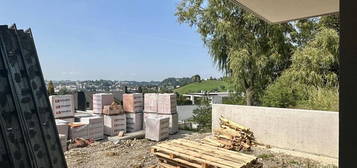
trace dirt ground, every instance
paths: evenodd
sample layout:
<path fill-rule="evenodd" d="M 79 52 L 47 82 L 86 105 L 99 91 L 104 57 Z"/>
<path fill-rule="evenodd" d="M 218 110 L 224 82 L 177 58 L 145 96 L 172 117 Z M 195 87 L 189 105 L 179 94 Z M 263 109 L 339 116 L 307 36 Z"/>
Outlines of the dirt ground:
<path fill-rule="evenodd" d="M 82 148 L 75 148 L 65 152 L 67 163 L 70 168 L 144 168 L 156 165 L 158 160 L 150 153 L 150 147 L 158 143 L 144 139 L 136 139 L 134 140 L 126 140 L 114 143 L 110 141 L 95 142 L 88 147 Z M 256 147 L 250 152 L 245 152 L 245 153 L 257 156 L 259 162 L 263 163 L 263 168 L 335 168 L 335 165 L 326 165 L 306 158 L 296 157 L 280 153 L 275 153 L 266 148 Z M 207 133 L 198 133 L 186 131 L 180 131 L 178 134 L 170 136 L 171 139 L 183 138 L 193 140 L 199 140 L 211 134 Z"/>

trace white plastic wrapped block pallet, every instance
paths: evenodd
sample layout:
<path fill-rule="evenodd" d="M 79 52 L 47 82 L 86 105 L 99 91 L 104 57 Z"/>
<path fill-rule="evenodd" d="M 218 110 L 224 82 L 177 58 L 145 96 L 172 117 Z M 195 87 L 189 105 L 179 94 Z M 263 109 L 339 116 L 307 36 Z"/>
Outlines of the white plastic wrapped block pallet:
<path fill-rule="evenodd" d="M 74 110 L 75 112 L 73 100 L 73 95 L 51 95 L 53 96 L 49 96 L 49 98 L 53 113 L 55 118 L 73 117 L 74 115 Z"/>
<path fill-rule="evenodd" d="M 142 130 L 143 124 L 143 113 L 141 112 L 137 113 L 126 113 L 126 120 L 127 124 L 126 127 L 127 127 L 126 131 L 129 132 L 133 132 L 137 131 Z"/>
<path fill-rule="evenodd" d="M 88 124 L 88 137 L 93 139 L 96 140 L 103 139 L 104 137 L 104 118 L 102 116 L 96 115 L 94 115 L 90 117 L 84 117 L 80 118 L 80 121 Z"/>
<path fill-rule="evenodd" d="M 59 134 L 59 137 L 60 141 L 63 151 L 63 152 L 67 151 L 67 136 L 63 134 Z"/>
<path fill-rule="evenodd" d="M 63 120 L 57 119 L 55 120 L 57 129 L 59 134 L 62 134 L 66 136 L 66 138 L 68 138 L 69 132 L 69 125 L 68 127 L 69 122 Z"/>
<path fill-rule="evenodd" d="M 178 115 L 177 113 L 171 114 L 164 114 L 154 113 L 144 112 L 144 122 L 143 126 L 145 130 L 146 126 L 145 128 L 146 119 L 149 117 L 153 116 L 153 117 L 157 116 L 162 117 L 169 117 L 169 128 L 170 132 L 168 133 L 173 134 L 174 134 L 178 132 Z"/>
<path fill-rule="evenodd" d="M 87 123 L 81 122 L 75 122 L 71 124 L 70 123 L 69 131 L 70 129 L 69 133 L 70 139 L 80 138 L 89 139 L 89 128 Z M 77 126 L 70 126 L 73 125 L 72 124 Z"/>
<path fill-rule="evenodd" d="M 146 123 L 146 119 L 149 117 L 154 117 L 159 115 L 155 112 L 144 112 L 143 117 L 143 128 L 144 130 L 146 128 L 145 123 Z"/>
<path fill-rule="evenodd" d="M 130 94 L 123 94 L 123 108 L 125 112 L 142 112 L 144 107 L 144 102 L 142 93 L 134 93 Z"/>
<path fill-rule="evenodd" d="M 160 141 L 169 137 L 169 117 L 150 116 L 146 118 L 145 138 L 156 141 Z"/>
<path fill-rule="evenodd" d="M 157 112 L 158 110 L 158 94 L 156 93 L 148 93 L 144 94 L 144 111 L 147 112 Z"/>
<path fill-rule="evenodd" d="M 102 114 L 104 106 L 109 105 L 111 105 L 114 100 L 114 98 L 112 94 L 110 93 L 99 93 L 97 94 L 93 94 L 93 113 Z"/>
<path fill-rule="evenodd" d="M 104 117 L 104 134 L 107 135 L 111 136 L 118 135 L 119 132 L 122 131 L 126 132 L 126 115 L 124 114 L 120 114 L 118 115 L 112 115 L 110 116 L 106 115 L 102 116 Z"/>
<path fill-rule="evenodd" d="M 167 94 L 159 94 L 158 97 L 158 113 L 170 114 L 175 113 L 177 112 L 176 105 L 177 105 L 176 98 L 176 94 L 171 94 L 165 93 Z"/>
<path fill-rule="evenodd" d="M 169 117 L 169 128 L 170 132 L 168 133 L 173 134 L 174 134 L 178 132 L 178 114 L 176 113 L 174 114 L 158 114 L 158 116 L 163 117 Z"/>
<path fill-rule="evenodd" d="M 57 118 L 64 121 L 65 121 L 69 123 L 75 122 L 75 117 L 67 117 L 65 118 Z"/>

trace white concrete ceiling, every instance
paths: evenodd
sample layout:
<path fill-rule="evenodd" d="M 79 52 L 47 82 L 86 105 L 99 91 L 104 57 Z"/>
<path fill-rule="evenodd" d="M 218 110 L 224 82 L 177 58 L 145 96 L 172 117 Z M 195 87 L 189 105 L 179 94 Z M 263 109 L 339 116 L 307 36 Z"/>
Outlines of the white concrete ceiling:
<path fill-rule="evenodd" d="M 279 23 L 306 18 L 331 14 L 339 12 L 339 0 L 232 0 L 237 2 L 241 6 L 246 9 L 252 12 L 261 18 L 270 23 Z"/>

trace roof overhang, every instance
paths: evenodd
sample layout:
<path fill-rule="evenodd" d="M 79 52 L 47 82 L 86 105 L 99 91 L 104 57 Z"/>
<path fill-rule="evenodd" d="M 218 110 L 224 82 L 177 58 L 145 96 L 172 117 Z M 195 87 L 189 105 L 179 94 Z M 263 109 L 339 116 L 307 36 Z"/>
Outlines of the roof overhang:
<path fill-rule="evenodd" d="M 313 17 L 325 15 L 334 14 L 339 12 L 339 0 L 233 0 L 240 4 L 240 6 L 252 12 L 259 17 L 266 21 L 270 23 L 281 23 L 296 20 Z"/>

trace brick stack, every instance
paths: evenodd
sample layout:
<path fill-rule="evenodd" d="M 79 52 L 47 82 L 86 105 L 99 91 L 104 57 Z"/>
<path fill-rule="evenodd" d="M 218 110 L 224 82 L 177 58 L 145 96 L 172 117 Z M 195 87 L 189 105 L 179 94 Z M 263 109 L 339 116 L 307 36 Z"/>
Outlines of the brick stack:
<path fill-rule="evenodd" d="M 126 131 L 126 116 L 125 114 L 122 106 L 114 102 L 114 98 L 112 94 L 108 93 L 99 93 L 93 95 L 93 113 L 95 113 L 103 115 L 102 117 L 103 123 L 102 122 L 103 129 L 98 125 L 93 127 L 89 129 L 89 133 L 95 135 L 96 138 L 99 139 L 103 137 L 101 131 L 102 130 L 104 135 L 112 136 L 116 136 L 121 131 L 127 132 Z"/>
<path fill-rule="evenodd" d="M 142 93 L 135 93 L 131 94 L 124 94 L 123 97 L 123 104 L 124 110 L 126 114 L 126 127 L 127 132 L 133 132 L 137 131 L 142 130 L 143 124 L 143 110 L 144 106 L 143 95 Z"/>
<path fill-rule="evenodd" d="M 145 132 L 145 138 L 156 141 L 160 141 L 169 137 L 169 119 L 168 117 L 152 116 L 151 116 L 146 118 L 145 127 L 146 127 Z"/>
<path fill-rule="evenodd" d="M 110 93 L 100 93 L 96 94 L 93 94 L 93 113 L 100 114 L 104 113 L 103 112 L 103 110 L 104 106 L 109 105 L 111 105 L 113 103 L 114 99 L 113 95 Z"/>
<path fill-rule="evenodd" d="M 158 94 L 156 93 L 148 93 L 144 95 L 144 111 L 147 112 L 157 112 L 158 110 Z"/>
<path fill-rule="evenodd" d="M 74 122 L 69 124 L 69 135 L 70 139 L 80 138 L 89 139 L 89 124 L 82 122 Z"/>
<path fill-rule="evenodd" d="M 158 111 L 156 112 L 163 114 L 173 114 L 177 112 L 176 105 L 177 105 L 176 100 L 176 95 L 174 94 L 159 94 L 158 99 Z"/>
<path fill-rule="evenodd" d="M 88 138 L 96 140 L 99 140 L 104 138 L 104 121 L 103 117 L 98 115 L 93 115 L 95 116 L 87 117 L 80 118 L 80 122 L 87 123 L 88 125 Z"/>
<path fill-rule="evenodd" d="M 143 114 L 142 112 L 140 113 L 126 113 L 126 129 L 127 127 L 126 131 L 129 132 L 133 132 L 137 131 L 142 130 L 143 126 Z"/>
<path fill-rule="evenodd" d="M 70 122 L 74 122 L 74 110 L 75 112 L 74 106 L 74 102 L 73 95 L 51 95 L 53 96 L 49 96 L 49 98 L 52 110 L 55 118 L 58 119 L 64 120 Z"/>
<path fill-rule="evenodd" d="M 176 103 L 176 95 L 174 94 L 169 94 L 165 93 L 167 94 L 158 94 L 157 97 L 156 97 L 151 94 L 149 96 L 145 96 L 144 104 L 149 106 L 147 108 L 145 105 L 144 120 L 144 127 L 146 127 L 145 123 L 147 118 L 151 116 L 168 117 L 169 119 L 170 134 L 174 134 L 178 132 L 178 116 L 176 108 L 177 104 Z M 156 103 L 151 103 L 155 101 L 156 101 L 157 107 L 151 107 Z M 150 109 L 151 111 L 146 111 L 146 109 Z M 156 109 L 158 110 L 154 111 L 151 109 Z"/>
<path fill-rule="evenodd" d="M 127 112 L 143 112 L 143 95 L 140 93 L 134 93 L 130 94 L 123 94 L 123 101 L 124 111 Z"/>
<path fill-rule="evenodd" d="M 60 134 L 64 135 L 66 140 L 68 139 L 69 135 L 69 125 L 68 127 L 69 122 L 63 120 L 57 119 L 54 121 L 56 122 L 56 126 L 58 131 L 58 134 Z"/>
<path fill-rule="evenodd" d="M 67 151 L 67 136 L 63 134 L 59 134 L 59 137 L 60 141 L 63 151 L 63 152 Z"/>
<path fill-rule="evenodd" d="M 118 135 L 120 131 L 122 131 L 126 132 L 126 115 L 124 114 L 120 114 L 118 115 L 104 115 L 104 134 L 110 136 L 114 136 Z"/>

